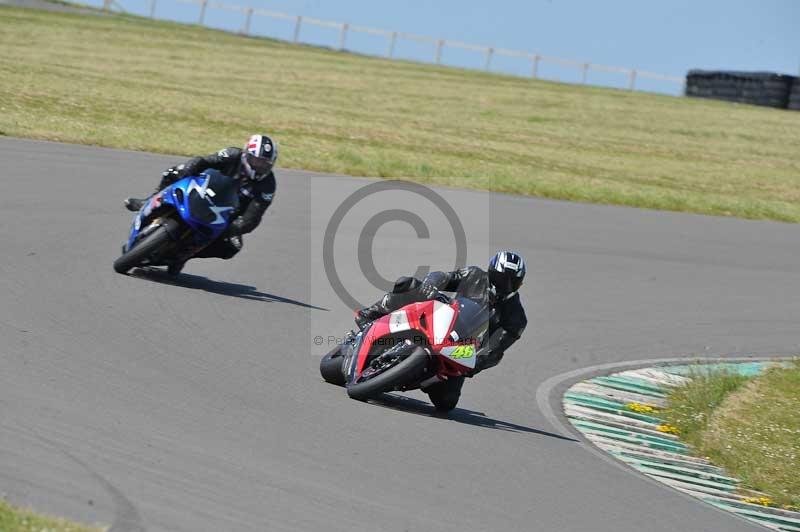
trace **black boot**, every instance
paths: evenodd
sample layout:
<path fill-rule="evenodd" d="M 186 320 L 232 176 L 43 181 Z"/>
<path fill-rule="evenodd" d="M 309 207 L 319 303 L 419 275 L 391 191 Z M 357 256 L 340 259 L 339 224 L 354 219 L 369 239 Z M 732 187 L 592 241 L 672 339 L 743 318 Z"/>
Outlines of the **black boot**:
<path fill-rule="evenodd" d="M 124 200 L 125 208 L 130 211 L 135 212 L 139 211 L 147 200 L 147 198 L 143 199 L 133 198 L 128 198 Z"/>
<path fill-rule="evenodd" d="M 178 259 L 174 262 L 170 263 L 167 268 L 167 272 L 170 276 L 174 277 L 180 274 L 187 261 Z"/>

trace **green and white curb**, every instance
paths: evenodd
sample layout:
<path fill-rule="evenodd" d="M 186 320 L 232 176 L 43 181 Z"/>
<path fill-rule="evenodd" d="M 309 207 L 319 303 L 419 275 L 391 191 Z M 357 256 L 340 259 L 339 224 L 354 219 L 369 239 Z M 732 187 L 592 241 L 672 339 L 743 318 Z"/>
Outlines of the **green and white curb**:
<path fill-rule="evenodd" d="M 691 451 L 657 415 L 658 409 L 664 407 L 669 390 L 688 381 L 692 372 L 698 370 L 695 364 L 635 369 L 589 379 L 575 384 L 567 390 L 563 397 L 563 410 L 570 423 L 598 448 L 631 467 L 657 481 L 773 530 L 800 532 L 800 513 L 754 503 L 766 494 L 740 488 L 740 481 L 727 475 L 724 470 L 703 458 L 692 456 Z M 760 362 L 707 364 L 703 367 L 710 370 L 719 369 L 744 375 L 757 375 L 774 362 Z"/>

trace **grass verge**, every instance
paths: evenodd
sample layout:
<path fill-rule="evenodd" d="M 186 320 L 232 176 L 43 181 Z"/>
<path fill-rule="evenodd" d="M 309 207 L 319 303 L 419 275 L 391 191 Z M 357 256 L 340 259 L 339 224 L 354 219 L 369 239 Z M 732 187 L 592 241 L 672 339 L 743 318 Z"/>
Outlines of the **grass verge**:
<path fill-rule="evenodd" d="M 691 383 L 673 391 L 663 415 L 668 424 L 677 427 L 683 441 L 690 444 L 695 450 L 743 481 L 746 487 L 769 494 L 769 500 L 757 502 L 800 508 L 800 396 L 800 361 L 790 368 L 774 368 L 757 377 L 748 378 L 726 373 L 710 373 L 694 375 Z"/>
<path fill-rule="evenodd" d="M 0 530 L 5 532 L 99 532 L 103 529 L 90 527 L 69 522 L 62 519 L 40 516 L 30 511 L 17 508 L 0 499 Z"/>
<path fill-rule="evenodd" d="M 254 131 L 271 131 L 282 144 L 282 166 L 363 176 L 397 177 L 426 183 L 600 203 L 794 222 L 800 221 L 800 113 L 719 102 L 570 85 L 405 62 L 397 62 L 129 16 L 93 16 L 0 7 L 0 131 L 7 135 L 185 155 L 206 153 L 237 143 Z"/>

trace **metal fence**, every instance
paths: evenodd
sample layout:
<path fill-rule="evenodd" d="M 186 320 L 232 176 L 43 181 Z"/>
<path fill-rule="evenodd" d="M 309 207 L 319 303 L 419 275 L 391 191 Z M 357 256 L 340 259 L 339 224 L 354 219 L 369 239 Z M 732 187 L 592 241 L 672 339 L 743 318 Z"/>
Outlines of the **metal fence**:
<path fill-rule="evenodd" d="M 589 73 L 593 71 L 618 74 L 626 78 L 626 85 L 629 90 L 637 90 L 637 79 L 644 78 L 677 84 L 682 94 L 686 79 L 637 69 L 608 66 L 522 51 L 518 51 L 466 43 L 401 32 L 366 27 L 296 15 L 287 14 L 258 8 L 240 6 L 206 0 L 175 0 L 180 3 L 197 5 L 199 9 L 197 23 L 204 26 L 207 8 L 218 9 L 242 13 L 243 19 L 239 34 L 256 36 L 251 32 L 251 24 L 254 16 L 259 16 L 295 22 L 292 43 L 302 43 L 302 27 L 306 25 L 337 29 L 339 34 L 337 43 L 334 48 L 341 51 L 347 50 L 347 37 L 350 32 L 354 32 L 387 37 L 385 58 L 395 59 L 395 50 L 399 40 L 413 41 L 432 44 L 433 48 L 432 62 L 442 66 L 442 52 L 446 47 L 463 49 L 483 54 L 483 71 L 491 71 L 492 61 L 495 56 L 502 56 L 520 58 L 530 61 L 530 78 L 541 78 L 539 70 L 542 63 L 548 63 L 575 68 L 580 72 L 581 84 L 589 83 Z M 124 11 L 117 0 L 103 0 L 104 9 L 109 10 L 113 8 Z M 149 16 L 154 19 L 158 0 L 150 0 L 149 9 Z"/>

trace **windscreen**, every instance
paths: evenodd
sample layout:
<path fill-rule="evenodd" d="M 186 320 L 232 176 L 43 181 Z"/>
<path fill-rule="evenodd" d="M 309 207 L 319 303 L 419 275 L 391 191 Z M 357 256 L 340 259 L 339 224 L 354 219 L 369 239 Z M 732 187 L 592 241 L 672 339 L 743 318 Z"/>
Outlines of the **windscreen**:
<path fill-rule="evenodd" d="M 235 183 L 233 179 L 217 171 L 207 171 L 199 177 L 206 177 L 201 188 L 190 188 L 188 203 L 192 217 L 204 223 L 209 224 L 220 223 L 224 220 L 219 213 L 230 212 L 238 207 L 238 195 Z"/>
<path fill-rule="evenodd" d="M 459 284 L 456 295 L 460 298 L 468 298 L 482 305 L 488 305 L 490 294 L 489 276 L 479 270 L 475 269 L 465 278 Z"/>
<path fill-rule="evenodd" d="M 459 312 L 454 326 L 454 330 L 461 340 L 475 339 L 481 342 L 485 333 L 488 328 L 493 311 L 489 305 L 466 297 L 456 297 L 455 301 L 459 304 Z"/>

